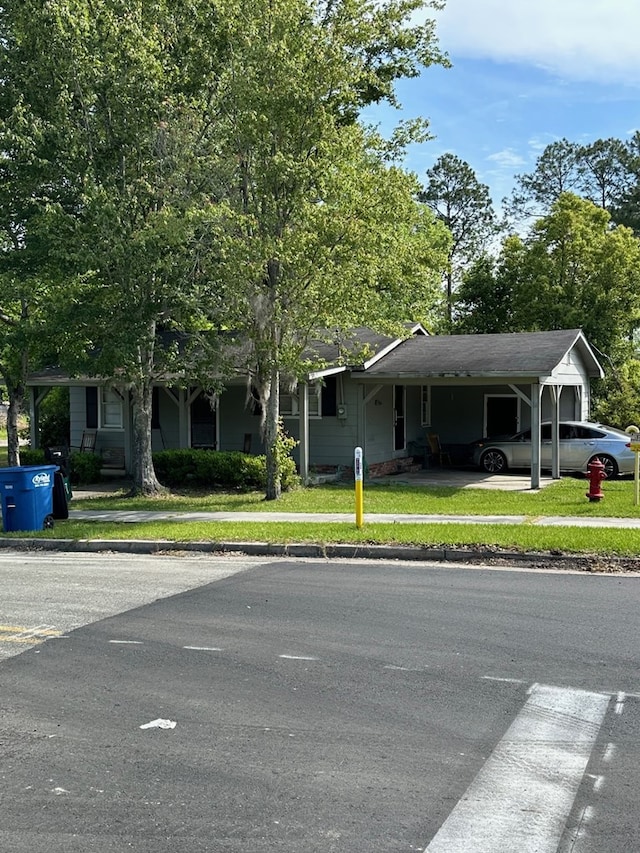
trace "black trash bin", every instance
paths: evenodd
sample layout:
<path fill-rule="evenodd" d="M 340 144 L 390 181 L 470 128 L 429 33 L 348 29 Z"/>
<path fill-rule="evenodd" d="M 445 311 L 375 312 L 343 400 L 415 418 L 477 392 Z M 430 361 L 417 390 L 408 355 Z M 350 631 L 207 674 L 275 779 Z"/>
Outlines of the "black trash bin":
<path fill-rule="evenodd" d="M 53 446 L 45 448 L 45 457 L 48 462 L 55 464 L 59 467 L 64 489 L 65 496 L 64 505 L 64 515 L 56 515 L 55 509 L 56 501 L 56 484 L 54 481 L 54 516 L 57 518 L 68 518 L 68 511 L 67 507 L 68 503 L 73 497 L 70 477 L 69 448 L 65 446 Z M 58 498 L 59 505 L 62 506 L 61 501 L 61 494 Z"/>

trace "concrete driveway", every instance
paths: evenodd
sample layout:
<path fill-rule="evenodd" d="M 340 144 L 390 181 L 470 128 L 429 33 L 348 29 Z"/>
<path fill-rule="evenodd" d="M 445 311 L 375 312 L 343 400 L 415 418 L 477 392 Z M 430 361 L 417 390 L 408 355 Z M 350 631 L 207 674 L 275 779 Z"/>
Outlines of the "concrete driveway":
<path fill-rule="evenodd" d="M 528 471 L 498 475 L 492 475 L 476 469 L 470 468 L 451 469 L 447 468 L 429 468 L 414 472 L 410 472 L 373 479 L 368 482 L 369 487 L 377 483 L 392 484 L 413 484 L 419 486 L 445 486 L 457 488 L 475 488 L 494 489 L 514 491 L 531 491 L 531 477 Z M 554 481 L 550 476 L 541 477 L 540 488 L 543 488 Z"/>

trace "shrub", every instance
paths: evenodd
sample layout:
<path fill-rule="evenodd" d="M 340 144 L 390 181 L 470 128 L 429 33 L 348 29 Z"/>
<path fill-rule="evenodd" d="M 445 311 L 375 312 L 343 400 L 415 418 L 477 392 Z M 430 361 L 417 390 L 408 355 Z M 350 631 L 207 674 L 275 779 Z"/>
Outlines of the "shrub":
<path fill-rule="evenodd" d="M 164 486 L 173 487 L 190 485 L 217 488 L 231 488 L 243 491 L 259 490 L 266 488 L 266 461 L 264 456 L 254 456 L 235 451 L 231 452 L 191 449 L 161 451 L 153 454 L 153 462 L 157 477 Z M 298 480 L 295 465 L 292 459 L 285 460 L 286 483 L 283 475 L 283 489 L 290 489 Z"/>
<path fill-rule="evenodd" d="M 69 455 L 69 478 L 74 485 L 84 485 L 99 482 L 101 478 L 102 457 L 98 454 L 73 452 Z M 31 449 L 25 448 L 20 451 L 21 465 L 32 465 L 53 464 L 47 461 L 44 449 Z"/>
<path fill-rule="evenodd" d="M 69 475 L 71 482 L 75 485 L 84 485 L 99 482 L 101 478 L 102 457 L 98 454 L 83 452 L 72 452 L 69 457 Z"/>
<path fill-rule="evenodd" d="M 30 466 L 34 465 L 51 464 L 46 462 L 44 451 L 43 449 L 38 449 L 20 448 L 20 461 L 21 465 Z"/>

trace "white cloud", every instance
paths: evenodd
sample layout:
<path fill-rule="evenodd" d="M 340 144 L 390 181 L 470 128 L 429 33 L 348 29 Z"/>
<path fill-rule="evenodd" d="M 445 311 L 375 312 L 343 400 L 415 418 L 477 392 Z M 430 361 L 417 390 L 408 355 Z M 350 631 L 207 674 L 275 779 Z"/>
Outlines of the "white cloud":
<path fill-rule="evenodd" d="M 454 63 L 457 56 L 538 65 L 571 80 L 640 84 L 640 53 L 638 46 L 640 27 L 640 3 L 636 0 L 448 0 L 445 10 L 435 14 L 441 47 L 449 53 Z"/>
<path fill-rule="evenodd" d="M 518 168 L 526 164 L 525 159 L 513 149 L 507 148 L 487 156 L 487 160 L 495 163 L 502 168 Z"/>

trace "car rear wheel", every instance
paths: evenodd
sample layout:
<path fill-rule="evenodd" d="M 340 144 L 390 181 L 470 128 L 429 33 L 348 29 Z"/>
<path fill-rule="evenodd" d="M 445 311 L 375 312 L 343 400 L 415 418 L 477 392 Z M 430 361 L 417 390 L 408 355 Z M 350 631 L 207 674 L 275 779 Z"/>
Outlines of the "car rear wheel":
<path fill-rule="evenodd" d="M 596 460 L 600 461 L 604 466 L 607 479 L 613 479 L 617 477 L 619 472 L 618 464 L 614 458 L 605 454 L 596 454 L 590 461 L 590 463 Z"/>
<path fill-rule="evenodd" d="M 502 473 L 507 470 L 507 461 L 505 456 L 501 451 L 493 449 L 485 452 L 481 457 L 480 464 L 481 468 L 488 473 L 493 474 Z"/>

